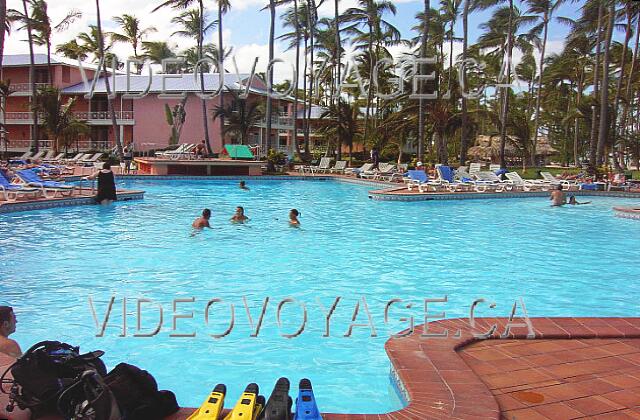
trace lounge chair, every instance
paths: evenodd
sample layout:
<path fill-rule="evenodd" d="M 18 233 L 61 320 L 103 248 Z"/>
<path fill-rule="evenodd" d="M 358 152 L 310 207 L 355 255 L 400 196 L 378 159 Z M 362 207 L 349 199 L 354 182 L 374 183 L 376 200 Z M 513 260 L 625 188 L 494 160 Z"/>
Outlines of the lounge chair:
<path fill-rule="evenodd" d="M 372 180 L 378 179 L 384 176 L 390 176 L 395 169 L 395 165 L 390 164 L 386 163 L 380 163 L 377 169 L 365 171 L 359 174 L 359 177 L 367 179 L 374 179 Z"/>
<path fill-rule="evenodd" d="M 33 187 L 24 186 L 15 184 L 12 184 L 2 171 L 0 171 L 0 191 L 5 202 L 6 201 L 15 201 L 21 196 L 31 196 L 35 199 L 41 190 Z"/>
<path fill-rule="evenodd" d="M 53 157 L 49 158 L 44 158 L 43 161 L 47 163 L 50 163 L 59 162 L 63 160 L 66 154 L 63 152 L 61 153 L 59 153 Z"/>
<path fill-rule="evenodd" d="M 511 181 L 504 181 L 494 173 L 490 171 L 480 171 L 474 174 L 474 175 L 478 181 L 484 182 L 486 189 L 492 189 L 498 192 L 502 192 L 506 190 L 513 190 L 514 186 Z"/>
<path fill-rule="evenodd" d="M 102 157 L 104 153 L 100 152 L 99 153 L 95 153 L 95 154 L 86 159 L 83 158 L 80 162 L 83 166 L 92 166 Z"/>
<path fill-rule="evenodd" d="M 410 192 L 414 186 L 418 187 L 419 192 L 423 193 L 425 188 L 431 188 L 436 192 L 441 185 L 441 183 L 429 181 L 428 175 L 422 170 L 409 170 L 408 175 L 407 188 Z"/>
<path fill-rule="evenodd" d="M 358 175 L 361 173 L 365 172 L 370 171 L 374 164 L 370 163 L 365 163 L 367 164 L 363 164 L 360 168 L 349 168 L 345 169 L 345 173 L 347 174 Z"/>
<path fill-rule="evenodd" d="M 519 173 L 515 172 L 510 172 L 505 174 L 508 180 L 512 182 L 515 188 L 518 188 L 524 191 L 538 190 L 545 191 L 549 190 L 549 184 L 530 180 L 526 180 L 521 177 Z"/>
<path fill-rule="evenodd" d="M 567 180 L 558 179 L 549 172 L 540 172 L 540 174 L 543 178 L 543 181 L 550 184 L 554 186 L 561 185 L 569 190 L 573 187 L 579 188 L 579 185 L 575 182 Z"/>
<path fill-rule="evenodd" d="M 30 159 L 32 157 L 33 153 L 30 151 L 26 151 L 28 152 L 23 153 L 23 155 L 22 155 L 15 160 L 23 160 Z"/>
<path fill-rule="evenodd" d="M 173 153 L 181 153 L 188 144 L 181 144 L 175 149 L 167 150 L 155 152 L 155 156 L 158 157 L 166 157 Z"/>
<path fill-rule="evenodd" d="M 81 152 L 79 153 L 78 153 L 73 157 L 69 159 L 62 159 L 63 162 L 68 165 L 69 164 L 74 164 L 80 159 L 84 157 L 85 155 L 85 154 Z"/>
<path fill-rule="evenodd" d="M 495 172 L 500 170 L 501 168 L 502 170 L 501 165 L 497 164 L 491 164 L 490 163 L 489 168 L 490 171 L 495 173 Z"/>
<path fill-rule="evenodd" d="M 340 160 L 341 161 L 336 161 L 336 162 L 333 168 L 330 169 L 330 172 L 333 173 L 340 173 L 344 174 L 345 172 L 346 167 L 347 163 L 346 161 Z"/>
<path fill-rule="evenodd" d="M 16 175 L 26 186 L 41 188 L 46 198 L 52 198 L 59 194 L 64 197 L 66 192 L 70 197 L 73 193 L 76 187 L 59 182 L 43 180 L 34 170 L 30 169 L 17 171 Z M 53 192 L 53 196 L 48 196 L 47 192 Z"/>
<path fill-rule="evenodd" d="M 172 160 L 178 160 L 183 158 L 189 159 L 195 157 L 194 152 L 195 147 L 196 149 L 196 144 L 184 144 L 182 150 L 178 151 L 172 151 L 164 156 Z"/>
<path fill-rule="evenodd" d="M 39 151 L 30 159 L 33 160 L 39 160 L 43 158 L 43 156 L 47 153 L 44 151 Z"/>
<path fill-rule="evenodd" d="M 326 172 L 330 170 L 331 168 L 331 160 L 333 160 L 329 157 L 325 157 L 321 158 L 320 163 L 316 166 L 308 166 L 307 169 L 313 174 L 321 172 Z"/>
<path fill-rule="evenodd" d="M 441 183 L 444 187 L 448 188 L 451 192 L 464 191 L 472 190 L 475 186 L 472 182 L 458 181 L 455 178 L 455 174 L 452 168 L 448 166 L 443 165 L 439 165 L 435 167 L 439 177 L 436 181 Z"/>
<path fill-rule="evenodd" d="M 393 165 L 391 165 L 391 170 L 388 172 L 380 175 L 380 179 L 387 182 L 392 182 L 397 181 L 401 182 L 405 180 L 408 174 L 406 174 L 408 165 L 406 164 L 400 164 L 397 168 Z"/>
<path fill-rule="evenodd" d="M 482 164 L 480 163 L 471 163 L 469 167 L 469 174 L 473 175 L 482 170 Z"/>
<path fill-rule="evenodd" d="M 48 150 L 45 155 L 42 157 L 42 161 L 46 161 L 45 162 L 50 160 L 54 157 L 55 153 L 56 152 L 52 150 Z"/>

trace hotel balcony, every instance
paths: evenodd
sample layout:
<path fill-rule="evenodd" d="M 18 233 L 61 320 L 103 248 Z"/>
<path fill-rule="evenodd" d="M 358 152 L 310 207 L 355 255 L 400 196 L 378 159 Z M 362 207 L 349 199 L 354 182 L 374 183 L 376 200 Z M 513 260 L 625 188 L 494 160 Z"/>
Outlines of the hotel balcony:
<path fill-rule="evenodd" d="M 13 83 L 9 85 L 12 92 L 11 96 L 31 96 L 31 83 Z M 46 83 L 36 83 L 36 92 L 39 88 L 50 86 L 50 84 Z"/>
<path fill-rule="evenodd" d="M 106 111 L 104 112 L 74 112 L 74 116 L 78 119 L 85 121 L 90 125 L 111 125 L 111 113 Z M 6 112 L 5 115 L 7 125 L 15 124 L 24 125 L 29 125 L 33 124 L 32 113 L 26 111 L 24 112 Z M 116 117 L 118 125 L 134 125 L 135 123 L 133 111 L 116 111 Z"/>
<path fill-rule="evenodd" d="M 285 130 L 293 130 L 294 126 L 293 117 L 287 114 L 283 114 L 279 115 L 272 115 L 272 129 Z M 254 126 L 262 128 L 266 128 L 267 124 L 266 117 L 261 120 Z M 228 120 L 225 120 L 225 125 L 228 125 Z"/>

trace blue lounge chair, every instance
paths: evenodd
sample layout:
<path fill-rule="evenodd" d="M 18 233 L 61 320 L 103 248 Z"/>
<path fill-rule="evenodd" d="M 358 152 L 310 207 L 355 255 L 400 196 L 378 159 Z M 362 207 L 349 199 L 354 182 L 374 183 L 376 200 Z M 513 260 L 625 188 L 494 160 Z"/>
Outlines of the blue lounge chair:
<path fill-rule="evenodd" d="M 417 186 L 420 193 L 425 192 L 424 189 L 425 185 L 427 188 L 431 187 L 435 192 L 441 185 L 440 183 L 436 182 L 429 181 L 428 175 L 422 170 L 409 170 L 408 173 L 407 188 L 411 191 L 413 186 Z"/>
<path fill-rule="evenodd" d="M 2 171 L 0 171 L 0 191 L 5 201 L 13 201 L 17 200 L 20 196 L 33 195 L 34 199 L 40 191 L 39 189 L 31 187 L 25 187 L 20 185 L 12 184 L 10 181 Z M 13 200 L 11 197 L 13 194 Z"/>
<path fill-rule="evenodd" d="M 466 191 L 474 189 L 474 184 L 470 182 L 460 181 L 456 181 L 454 171 L 450 166 L 440 165 L 436 167 L 439 177 L 438 181 L 446 187 L 452 192 L 461 191 Z"/>
<path fill-rule="evenodd" d="M 73 194 L 75 187 L 60 182 L 43 180 L 39 176 L 34 170 L 30 169 L 17 171 L 17 175 L 22 182 L 31 187 L 38 187 L 43 189 L 46 197 L 47 192 L 53 192 L 53 197 L 59 193 L 63 197 L 67 192 L 69 196 Z"/>

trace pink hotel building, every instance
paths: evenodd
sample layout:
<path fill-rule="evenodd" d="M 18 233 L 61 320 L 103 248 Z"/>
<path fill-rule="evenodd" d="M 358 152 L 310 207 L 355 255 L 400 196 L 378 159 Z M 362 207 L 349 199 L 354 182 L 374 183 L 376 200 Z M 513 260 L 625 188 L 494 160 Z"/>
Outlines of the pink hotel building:
<path fill-rule="evenodd" d="M 197 95 L 201 91 L 199 79 L 190 74 L 153 75 L 149 84 L 149 75 L 130 75 L 128 82 L 126 74 L 115 74 L 115 90 L 112 75 L 110 86 L 116 96 L 113 101 L 116 113 L 118 129 L 124 144 L 133 144 L 136 152 L 165 148 L 169 145 L 171 129 L 165 118 L 165 103 L 172 107 L 180 102 L 178 98 L 166 98 L 166 94 L 187 94 L 186 119 L 180 138 L 180 143 L 198 143 L 204 139 L 201 98 Z M 72 60 L 52 57 L 52 85 L 60 89 L 63 95 L 77 98 L 73 108 L 76 117 L 87 122 L 91 129 L 91 133 L 68 147 L 68 152 L 94 150 L 105 151 L 113 148 L 115 140 L 107 99 L 104 77 L 97 79 L 92 99 L 85 99 L 85 94 L 89 93 L 92 80 L 95 76 L 95 66 L 83 66 L 87 79 L 91 82 L 85 85 L 78 64 Z M 5 122 L 7 144 L 0 145 L 1 151 L 22 152 L 29 150 L 33 123 L 30 105 L 32 100 L 29 76 L 29 55 L 4 55 L 3 62 L 3 80 L 10 80 L 12 93 L 7 100 L 4 112 L 0 111 L 0 120 Z M 290 150 L 293 133 L 293 101 L 289 99 L 273 99 L 272 147 L 284 151 Z M 219 96 L 206 100 L 209 136 L 214 153 L 221 151 L 220 120 L 213 120 L 212 111 L 218 104 Z M 228 89 L 244 89 L 250 78 L 248 74 L 225 73 L 223 94 L 227 103 L 233 101 Z M 37 86 L 47 85 L 48 80 L 47 59 L 45 54 L 35 54 L 35 77 Z M 266 151 L 266 118 L 254 126 L 249 136 L 250 145 L 260 145 Z M 257 77 L 253 77 L 249 91 L 249 100 L 264 101 L 267 91 L 265 83 Z M 219 74 L 205 74 L 205 93 L 218 91 L 220 81 Z M 39 147 L 48 150 L 52 145 L 45 132 L 40 130 Z M 135 95 L 145 91 L 148 86 L 148 93 L 139 98 L 127 98 L 127 93 Z M 225 140 L 227 144 L 237 142 L 230 134 Z"/>

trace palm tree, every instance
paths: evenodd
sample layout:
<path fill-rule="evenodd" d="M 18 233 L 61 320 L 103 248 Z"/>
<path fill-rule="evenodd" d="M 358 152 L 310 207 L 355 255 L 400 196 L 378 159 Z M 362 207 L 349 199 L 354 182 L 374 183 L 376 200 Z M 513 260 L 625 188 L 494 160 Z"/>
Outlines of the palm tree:
<path fill-rule="evenodd" d="M 337 140 L 336 146 L 339 150 L 343 145 L 348 146 L 351 163 L 353 156 L 353 145 L 360 132 L 359 120 L 360 112 L 358 107 L 347 102 L 339 98 L 337 103 L 332 104 L 322 113 L 320 117 L 325 123 L 322 129 L 323 134 L 328 137 Z"/>
<path fill-rule="evenodd" d="M 431 9 L 430 4 L 430 0 L 424 0 L 424 8 L 423 12 L 424 20 L 424 28 L 422 32 L 420 43 L 420 58 L 425 59 L 427 56 L 427 44 L 430 26 L 430 13 Z M 419 98 L 418 133 L 418 159 L 422 161 L 424 154 L 424 146 L 425 136 L 424 132 L 425 118 L 425 111 L 423 99 Z M 421 73 L 423 73 L 424 69 L 421 65 Z"/>
<path fill-rule="evenodd" d="M 83 46 L 79 44 L 76 39 L 74 39 L 62 44 L 61 44 L 56 47 L 56 53 L 75 60 L 79 60 L 83 61 L 87 59 L 87 53 Z"/>
<path fill-rule="evenodd" d="M 202 20 L 199 9 L 189 9 L 172 18 L 170 23 L 177 25 L 182 28 L 173 32 L 170 36 L 181 36 L 187 38 L 197 38 L 200 31 L 200 27 Z M 203 36 L 206 36 L 209 31 L 215 28 L 216 22 L 209 22 L 205 15 L 203 26 Z"/>
<path fill-rule="evenodd" d="M 2 65 L 3 61 L 4 49 L 5 34 L 9 28 L 9 24 L 7 18 L 7 8 L 6 1 L 1 1 L 0 4 L 0 81 L 3 77 L 2 72 Z"/>
<path fill-rule="evenodd" d="M 224 77 L 225 70 L 224 69 L 224 60 L 225 58 L 223 40 L 223 17 L 231 8 L 230 0 L 217 0 L 218 8 L 218 48 L 219 54 L 217 58 L 218 71 L 221 83 Z M 224 137 L 224 116 L 220 116 L 220 135 L 223 148 L 225 144 Z M 221 91 L 219 98 L 219 107 L 224 107 L 224 96 Z"/>
<path fill-rule="evenodd" d="M 609 116 L 609 65 L 611 58 L 611 46 L 613 29 L 615 22 L 615 1 L 609 0 L 607 25 L 605 37 L 605 48 L 603 60 L 603 64 L 602 87 L 600 95 L 600 112 L 599 131 L 597 147 L 597 164 L 604 164 L 604 150 L 610 127 Z"/>
<path fill-rule="evenodd" d="M 366 51 L 366 55 L 369 72 L 369 78 L 366 111 L 364 119 L 365 130 L 364 140 L 367 141 L 369 134 L 369 120 L 373 97 L 374 74 L 374 70 L 383 45 L 388 46 L 398 44 L 401 38 L 400 33 L 391 23 L 383 19 L 385 13 L 397 14 L 397 10 L 392 1 L 386 0 L 358 0 L 358 7 L 348 9 L 344 14 L 345 21 L 356 23 L 357 26 L 349 30 L 354 36 L 354 40 L 357 49 Z"/>
<path fill-rule="evenodd" d="M 187 9 L 197 2 L 198 11 L 198 15 L 200 18 L 199 29 L 197 36 L 197 40 L 198 56 L 199 60 L 203 58 L 204 53 L 203 49 L 204 43 L 205 21 L 204 23 L 205 15 L 204 0 L 166 0 L 157 7 L 153 9 L 154 12 L 163 7 L 170 7 L 175 10 L 185 10 Z M 208 154 L 212 154 L 213 152 L 211 145 L 208 126 L 206 99 L 201 97 L 202 120 L 203 124 L 204 138 Z M 200 78 L 201 90 L 205 91 L 204 76 L 203 71 L 200 71 Z"/>
<path fill-rule="evenodd" d="M 54 140 L 53 145 L 53 150 L 56 153 L 64 147 L 68 146 L 68 142 L 73 136 L 82 133 L 88 133 L 90 130 L 87 124 L 75 118 L 72 109 L 76 101 L 75 97 L 64 101 L 60 90 L 54 87 L 48 86 L 39 88 L 37 105 L 35 111 L 42 115 L 41 126 L 48 135 L 50 139 Z"/>
<path fill-rule="evenodd" d="M 531 161 L 535 161 L 539 125 L 540 119 L 540 105 L 542 93 L 542 78 L 544 69 L 545 55 L 547 45 L 548 31 L 548 26 L 557 7 L 561 4 L 561 0 L 526 0 L 529 7 L 526 13 L 533 13 L 541 16 L 541 22 L 530 30 L 531 34 L 537 36 L 542 32 L 542 43 L 540 47 L 540 54 L 537 85 L 538 85 L 536 100 L 534 125 L 533 134 L 534 138 L 532 143 L 531 154 Z"/>
<path fill-rule="evenodd" d="M 6 125 L 6 107 L 7 99 L 13 92 L 11 85 L 9 80 L 5 81 L 5 80 L 0 79 L 0 112 L 3 117 L 2 123 L 0 123 L 0 143 L 4 145 L 4 158 L 7 158 L 6 154 L 8 146 L 7 134 Z"/>
<path fill-rule="evenodd" d="M 194 72 L 199 61 L 198 56 L 198 50 L 195 46 L 182 51 L 177 55 L 184 59 L 183 67 L 182 70 L 186 72 Z M 203 48 L 203 58 L 211 60 L 217 72 L 220 72 L 218 57 L 220 56 L 217 45 L 211 44 L 206 44 Z M 210 64 L 206 62 L 200 62 L 200 70 L 204 72 L 209 72 L 212 70 Z M 227 57 L 231 54 L 231 50 L 223 52 L 225 53 L 221 56 Z"/>
<path fill-rule="evenodd" d="M 169 44 L 164 41 L 143 41 L 142 44 L 143 53 L 141 57 L 155 64 L 162 64 L 162 61 L 166 59 L 175 58 L 176 54 Z"/>
<path fill-rule="evenodd" d="M 266 145 L 267 153 L 271 148 L 271 139 L 272 135 L 271 131 L 272 123 L 272 102 L 271 91 L 273 84 L 273 70 L 272 66 L 267 75 L 267 85 L 266 114 L 266 134 L 267 136 Z M 276 4 L 275 0 L 269 0 L 270 23 L 269 42 L 269 66 L 273 62 L 274 58 L 275 31 L 276 9 Z"/>
<path fill-rule="evenodd" d="M 100 6 L 100 0 L 96 0 L 96 5 L 97 23 L 96 30 L 97 28 L 98 48 L 99 56 L 102 62 L 102 69 L 105 75 L 104 79 L 107 96 L 108 107 L 110 112 L 116 147 L 116 151 L 119 159 L 123 159 L 123 148 L 120 137 L 119 128 L 117 122 L 114 106 L 111 94 L 109 73 L 107 71 L 107 67 L 106 52 L 104 46 L 104 36 L 101 25 Z M 98 72 L 98 77 L 100 74 L 100 69 Z"/>
<path fill-rule="evenodd" d="M 31 136 L 32 138 L 31 151 L 34 152 L 38 151 L 39 147 L 38 113 L 35 110 L 37 107 L 36 82 L 35 77 L 34 52 L 33 45 L 34 45 L 31 19 L 26 19 L 25 24 L 27 29 L 30 60 L 29 70 L 30 92 L 33 110 L 32 111 L 32 117 L 33 123 L 31 126 Z M 27 5 L 27 0 L 22 0 L 24 16 L 29 16 L 29 13 Z"/>
<path fill-rule="evenodd" d="M 134 53 L 132 57 L 137 61 L 140 57 L 138 53 L 138 49 L 141 45 L 145 37 L 149 34 L 157 31 L 157 29 L 153 26 L 142 29 L 138 18 L 133 15 L 123 14 L 123 15 L 113 17 L 113 21 L 120 26 L 122 33 L 111 33 L 111 41 L 116 42 L 127 43 L 131 45 Z M 142 68 L 142 64 L 136 63 L 136 72 L 140 75 Z"/>
<path fill-rule="evenodd" d="M 213 116 L 214 120 L 218 118 L 223 118 L 228 122 L 224 127 L 223 135 L 230 134 L 234 134 L 240 136 L 240 144 L 248 144 L 248 137 L 250 130 L 258 124 L 262 120 L 263 116 L 261 105 L 259 103 L 250 101 L 248 98 L 242 98 L 239 93 L 235 91 L 230 91 L 233 97 L 233 101 L 225 107 L 216 106 L 213 111 Z"/>

